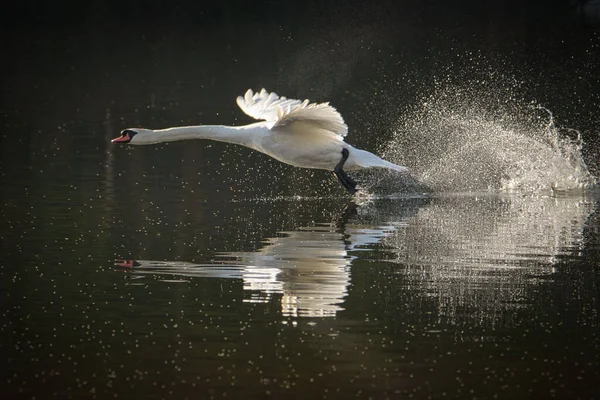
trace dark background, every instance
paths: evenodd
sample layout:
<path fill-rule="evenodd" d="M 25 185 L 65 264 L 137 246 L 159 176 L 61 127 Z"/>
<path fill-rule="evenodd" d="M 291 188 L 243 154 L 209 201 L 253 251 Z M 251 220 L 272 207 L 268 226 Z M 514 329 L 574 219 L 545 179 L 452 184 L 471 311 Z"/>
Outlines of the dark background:
<path fill-rule="evenodd" d="M 516 100 L 521 111 L 529 104 L 542 105 L 553 112 L 558 126 L 579 130 L 585 142 L 584 156 L 592 172 L 598 165 L 598 130 L 600 39 L 593 1 L 433 1 L 239 1 L 217 2 L 131 1 L 14 1 L 4 5 L 0 26 L 4 60 L 0 65 L 2 137 L 4 165 L 20 166 L 28 156 L 29 149 L 19 145 L 36 138 L 50 145 L 60 132 L 60 140 L 65 144 L 87 135 L 110 137 L 125 127 L 141 126 L 154 128 L 201 123 L 241 124 L 249 121 L 236 107 L 233 100 L 248 88 L 259 89 L 263 87 L 289 97 L 329 101 L 340 110 L 350 128 L 349 142 L 375 152 L 388 142 L 401 120 L 441 86 L 454 86 L 470 91 L 471 99 L 483 98 L 484 107 L 496 109 Z"/>
<path fill-rule="evenodd" d="M 587 0 L 539 0 L 524 2 L 513 0 L 502 0 L 487 2 L 472 0 L 447 1 L 435 0 L 424 1 L 406 0 L 400 2 L 386 1 L 333 0 L 325 1 L 308 0 L 300 2 L 272 1 L 268 0 L 256 1 L 235 0 L 226 2 L 147 0 L 128 0 L 124 1 L 94 0 L 88 2 L 68 1 L 53 2 L 29 0 L 6 2 L 3 15 L 4 27 L 29 25 L 38 27 L 44 24 L 66 28 L 85 25 L 107 25 L 133 23 L 164 25 L 174 24 L 188 25 L 198 28 L 199 23 L 205 24 L 212 22 L 217 24 L 229 19 L 231 23 L 253 20 L 258 24 L 273 17 L 281 22 L 309 16 L 341 15 L 352 9 L 363 17 L 377 9 L 387 11 L 389 17 L 397 18 L 400 14 L 424 20 L 445 20 L 449 22 L 471 18 L 487 21 L 500 19 L 504 20 L 527 19 L 534 21 L 578 21 L 593 19 L 592 9 L 585 16 L 586 2 L 588 7 L 595 2 Z"/>
<path fill-rule="evenodd" d="M 591 398 L 599 392 L 599 212 L 597 190 L 547 196 L 554 179 L 535 165 L 549 152 L 516 152 L 523 169 L 509 169 L 541 180 L 542 192 L 480 196 L 476 190 L 463 196 L 456 187 L 430 197 L 383 199 L 359 206 L 355 216 L 346 212 L 350 200 L 327 171 L 310 171 L 287 166 L 244 148 L 198 140 L 153 146 L 112 146 L 110 140 L 126 127 L 160 128 L 191 124 L 244 124 L 251 121 L 235 105 L 235 96 L 263 87 L 289 97 L 332 102 L 350 126 L 349 143 L 379 153 L 389 143 L 413 143 L 413 159 L 428 154 L 431 167 L 460 182 L 470 182 L 484 155 L 492 155 L 490 173 L 507 148 L 479 140 L 499 132 L 520 140 L 531 131 L 537 140 L 547 132 L 548 115 L 535 107 L 546 106 L 563 134 L 582 133 L 587 166 L 598 172 L 600 34 L 597 25 L 578 12 L 577 3 L 554 1 L 266 1 L 194 2 L 150 1 L 5 1 L 0 17 L 0 319 L 0 351 L 6 364 L 0 370 L 0 391 L 5 397 L 146 398 L 262 397 L 269 391 L 273 397 L 366 397 Z M 280 262 L 282 284 L 290 285 L 292 295 L 321 271 L 326 247 L 349 281 L 336 318 L 291 319 L 282 314 L 282 293 L 276 293 L 264 304 L 242 302 L 260 291 L 246 291 L 240 279 L 172 275 L 142 274 L 115 266 L 115 259 L 187 261 L 217 267 L 224 252 L 245 256 L 250 267 L 269 245 L 313 230 L 329 237 L 314 248 L 287 241 L 290 249 L 301 249 Z M 429 154 L 448 145 L 473 148 L 473 160 L 456 159 L 456 170 Z M 357 245 L 352 226 L 373 236 L 367 245 Z M 305 258 L 310 270 L 294 276 L 292 265 Z M 331 274 L 323 281 L 340 284 L 340 274 Z M 463 126 L 464 141 L 453 129 Z"/>

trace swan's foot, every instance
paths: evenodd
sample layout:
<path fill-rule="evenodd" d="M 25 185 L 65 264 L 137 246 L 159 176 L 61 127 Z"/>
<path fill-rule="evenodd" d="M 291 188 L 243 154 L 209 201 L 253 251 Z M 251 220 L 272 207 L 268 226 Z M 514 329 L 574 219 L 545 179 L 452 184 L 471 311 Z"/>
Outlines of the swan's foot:
<path fill-rule="evenodd" d="M 348 158 L 349 154 L 348 149 L 344 148 L 341 153 L 342 153 L 342 157 L 339 163 L 335 167 L 333 172 L 336 177 L 343 187 L 347 190 L 349 194 L 354 195 L 357 191 L 356 186 L 356 182 L 343 171 L 344 164 Z"/>

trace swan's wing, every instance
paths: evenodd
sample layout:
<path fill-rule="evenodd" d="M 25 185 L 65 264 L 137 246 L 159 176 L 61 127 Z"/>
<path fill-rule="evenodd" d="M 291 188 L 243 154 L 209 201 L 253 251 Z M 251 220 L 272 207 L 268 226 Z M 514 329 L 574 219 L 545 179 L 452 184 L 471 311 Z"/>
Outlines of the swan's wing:
<path fill-rule="evenodd" d="M 312 104 L 307 100 L 302 101 L 279 96 L 275 93 L 268 93 L 264 88 L 258 93 L 254 93 L 250 88 L 244 95 L 237 98 L 237 104 L 246 114 L 256 119 L 261 119 L 273 123 L 273 127 L 281 126 L 285 126 L 297 121 L 307 123 L 336 134 L 342 137 L 346 136 L 348 128 L 339 112 L 328 103 Z"/>
<path fill-rule="evenodd" d="M 281 110 L 292 108 L 301 104 L 301 100 L 289 99 L 285 97 L 280 97 L 275 93 L 269 93 L 264 89 L 255 94 L 251 89 L 248 89 L 244 96 L 238 96 L 237 101 L 238 106 L 248 115 L 256 119 L 274 122 L 279 119 L 279 114 L 278 109 L 283 109 Z"/>

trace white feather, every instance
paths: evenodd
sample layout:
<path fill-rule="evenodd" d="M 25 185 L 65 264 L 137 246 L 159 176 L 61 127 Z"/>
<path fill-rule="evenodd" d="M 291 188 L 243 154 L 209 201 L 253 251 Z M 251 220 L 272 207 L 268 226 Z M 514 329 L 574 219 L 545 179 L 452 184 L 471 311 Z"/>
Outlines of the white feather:
<path fill-rule="evenodd" d="M 327 103 L 311 103 L 307 100 L 302 101 L 278 96 L 275 92 L 269 93 L 264 89 L 255 94 L 250 88 L 244 95 L 237 98 L 237 104 L 246 114 L 256 119 L 268 121 L 274 123 L 270 126 L 273 128 L 286 126 L 295 122 L 301 122 L 343 137 L 347 136 L 348 128 L 339 112 Z"/>

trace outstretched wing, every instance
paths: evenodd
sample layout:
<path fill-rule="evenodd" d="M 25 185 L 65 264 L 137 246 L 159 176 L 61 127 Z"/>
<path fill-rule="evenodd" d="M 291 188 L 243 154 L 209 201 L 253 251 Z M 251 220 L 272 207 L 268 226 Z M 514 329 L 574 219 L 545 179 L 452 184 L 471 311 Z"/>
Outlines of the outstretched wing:
<path fill-rule="evenodd" d="M 285 126 L 297 121 L 306 123 L 322 129 L 326 130 L 343 137 L 347 136 L 348 128 L 338 111 L 327 103 L 311 103 L 307 100 L 302 101 L 279 96 L 275 93 L 268 93 L 264 88 L 258 93 L 254 93 L 250 88 L 244 95 L 237 98 L 237 104 L 246 114 L 256 119 L 261 119 L 273 123 L 273 127 L 281 126 Z"/>
<path fill-rule="evenodd" d="M 244 96 L 238 96 L 237 101 L 238 106 L 248 115 L 256 119 L 274 122 L 278 120 L 281 113 L 284 109 L 288 111 L 303 103 L 299 100 L 289 99 L 285 97 L 280 97 L 275 93 L 269 93 L 264 89 L 255 94 L 251 89 L 248 89 Z"/>

